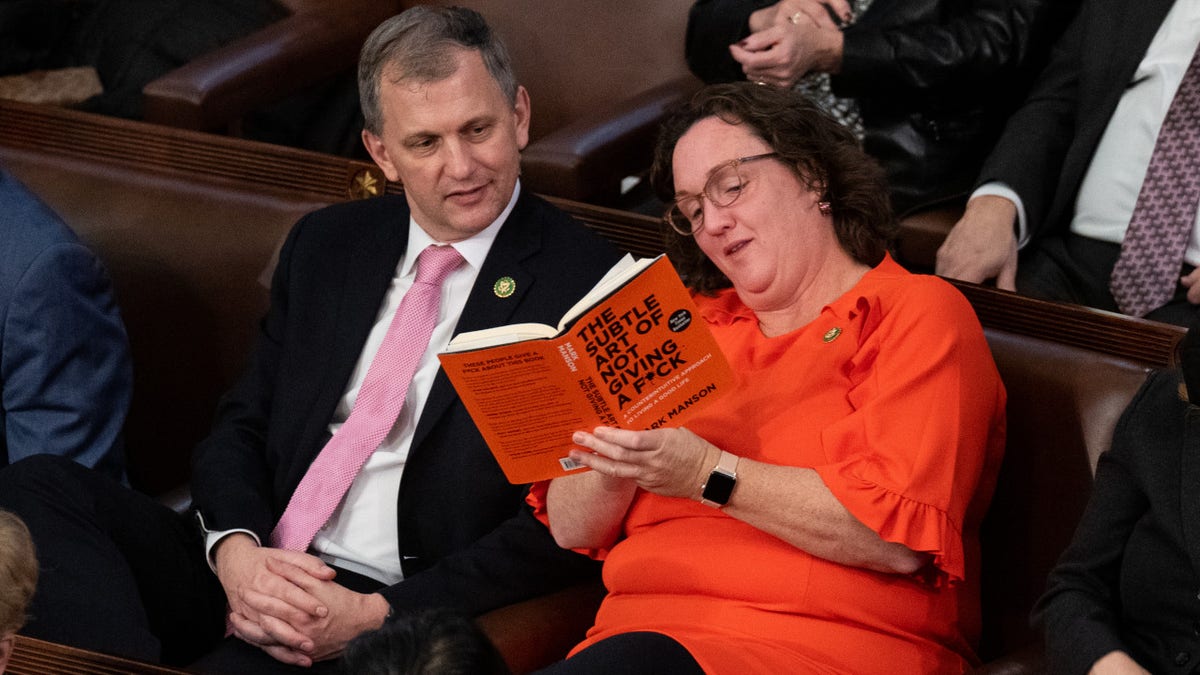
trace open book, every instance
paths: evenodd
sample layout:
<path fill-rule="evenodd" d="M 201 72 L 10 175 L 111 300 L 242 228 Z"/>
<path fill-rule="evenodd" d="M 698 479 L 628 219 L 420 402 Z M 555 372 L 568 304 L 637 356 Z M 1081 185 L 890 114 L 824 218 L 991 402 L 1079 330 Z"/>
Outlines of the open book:
<path fill-rule="evenodd" d="M 670 262 L 663 256 L 635 261 L 627 255 L 581 300 L 567 312 L 557 326 L 538 324 L 513 324 L 457 335 L 438 358 L 510 482 L 525 483 L 556 477 L 583 468 L 568 457 L 572 432 L 601 425 L 633 429 L 646 429 L 679 425 L 697 410 L 732 387 L 732 371 Z"/>

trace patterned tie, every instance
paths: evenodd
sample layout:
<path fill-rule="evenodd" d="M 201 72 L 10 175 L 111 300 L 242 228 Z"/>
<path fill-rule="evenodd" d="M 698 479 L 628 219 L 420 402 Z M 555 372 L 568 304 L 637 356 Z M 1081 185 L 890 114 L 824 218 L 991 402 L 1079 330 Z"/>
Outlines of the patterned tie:
<path fill-rule="evenodd" d="M 302 552 L 306 550 L 317 532 L 330 518 L 361 468 L 386 437 L 398 418 L 410 383 L 437 323 L 442 281 L 464 261 L 461 255 L 451 246 L 429 246 L 419 255 L 416 280 L 404 297 L 370 366 L 348 418 L 320 452 L 303 477 L 270 537 L 271 546 Z"/>
<path fill-rule="evenodd" d="M 1197 217 L 1197 207 L 1200 202 L 1200 48 L 1198 48 L 1171 103 L 1158 136 L 1118 258 L 1110 279 L 1110 290 L 1120 309 L 1125 314 L 1140 317 L 1168 302 L 1174 295 L 1185 251 Z"/>

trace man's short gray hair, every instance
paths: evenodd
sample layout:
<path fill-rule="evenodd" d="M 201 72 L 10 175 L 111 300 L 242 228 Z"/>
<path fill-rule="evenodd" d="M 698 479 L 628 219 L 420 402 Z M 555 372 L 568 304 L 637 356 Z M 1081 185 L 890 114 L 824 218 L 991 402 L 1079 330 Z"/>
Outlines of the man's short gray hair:
<path fill-rule="evenodd" d="M 383 77 L 393 78 L 393 82 L 412 80 L 422 83 L 440 81 L 453 75 L 456 69 L 452 51 L 458 49 L 471 49 L 479 52 L 487 69 L 506 97 L 515 105 L 518 86 L 507 49 L 479 13 L 467 8 L 418 5 L 388 19 L 378 26 L 367 39 L 361 51 L 358 69 L 358 84 L 365 128 L 377 136 L 382 132 L 383 119 L 380 101 L 380 90 Z"/>

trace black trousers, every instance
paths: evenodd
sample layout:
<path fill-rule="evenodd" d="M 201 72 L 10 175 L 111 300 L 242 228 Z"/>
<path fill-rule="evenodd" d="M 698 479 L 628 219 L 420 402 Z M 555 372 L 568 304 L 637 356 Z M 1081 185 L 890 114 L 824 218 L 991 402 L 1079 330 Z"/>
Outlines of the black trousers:
<path fill-rule="evenodd" d="M 538 671 L 536 675 L 606 675 L 619 672 L 624 675 L 704 675 L 704 672 L 692 656 L 680 643 L 665 635 L 653 632 L 631 632 L 607 638 L 587 648 L 570 658 Z"/>
<path fill-rule="evenodd" d="M 225 595 L 204 557 L 204 546 L 198 529 L 190 519 L 94 471 L 57 456 L 33 456 L 0 470 L 0 507 L 17 513 L 30 528 L 38 554 L 40 576 L 24 635 L 148 661 L 185 665 L 212 647 L 223 635 Z"/>
<path fill-rule="evenodd" d="M 1022 252 L 1018 268 L 1017 289 L 1020 293 L 1043 299 L 1065 301 L 1114 312 L 1120 311 L 1108 288 L 1112 270 L 1120 253 L 1120 245 L 1068 233 L 1061 237 L 1052 237 L 1039 241 L 1035 247 Z M 1145 318 L 1152 320 L 1187 326 L 1200 317 L 1200 306 L 1187 302 L 1185 286 L 1177 285 L 1175 295 L 1167 304 L 1150 312 Z M 1181 269 L 1181 276 L 1193 270 L 1189 264 Z"/>

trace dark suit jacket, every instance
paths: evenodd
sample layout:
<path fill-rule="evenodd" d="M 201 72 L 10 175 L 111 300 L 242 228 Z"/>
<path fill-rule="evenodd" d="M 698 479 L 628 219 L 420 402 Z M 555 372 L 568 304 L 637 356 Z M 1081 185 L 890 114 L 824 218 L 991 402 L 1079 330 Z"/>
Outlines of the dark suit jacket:
<path fill-rule="evenodd" d="M 192 486 L 197 506 L 211 529 L 247 528 L 266 541 L 299 481 L 328 438 L 327 425 L 344 390 L 407 243 L 409 210 L 403 197 L 386 197 L 332 206 L 305 217 L 296 225 L 282 248 L 271 291 L 271 305 L 245 374 L 221 403 L 214 432 L 195 452 Z M 439 372 L 415 432 L 399 491 L 399 537 L 405 581 L 382 591 L 395 607 L 444 605 L 475 613 L 548 591 L 593 572 L 592 562 L 560 549 L 523 504 L 527 486 L 510 486 L 444 374 Z M 491 248 L 455 332 L 520 322 L 555 323 L 619 258 L 612 246 L 542 200 L 524 191 Z M 503 299 L 492 292 L 494 282 L 505 275 L 516 280 L 516 293 Z"/>
<path fill-rule="evenodd" d="M 1119 101 L 1174 0 L 1084 0 L 1075 21 L 1067 29 L 1025 104 L 1011 117 L 1002 136 L 981 171 L 980 182 L 1004 181 L 1020 195 L 1025 207 L 1031 234 L 1036 237 L 1066 233 L 1070 223 L 1079 187 L 1101 137 Z"/>
<path fill-rule="evenodd" d="M 124 456 L 121 432 L 129 408 L 132 390 L 132 371 L 128 339 L 113 296 L 109 276 L 93 253 L 85 247 L 61 219 L 11 176 L 0 170 L 0 467 L 28 456 L 43 453 L 60 455 L 97 469 L 120 481 L 124 475 Z"/>
<path fill-rule="evenodd" d="M 1200 481 L 1200 410 L 1178 396 L 1179 375 L 1174 372 L 1155 373 L 1137 394 L 1117 425 L 1111 450 L 1099 459 L 1093 492 L 1073 540 L 1050 576 L 1047 592 L 1039 602 L 1034 618 L 1044 627 L 1051 673 L 1086 673 L 1095 660 L 1116 648 L 1128 652 L 1152 673 L 1192 673 L 1200 669 Z"/>

